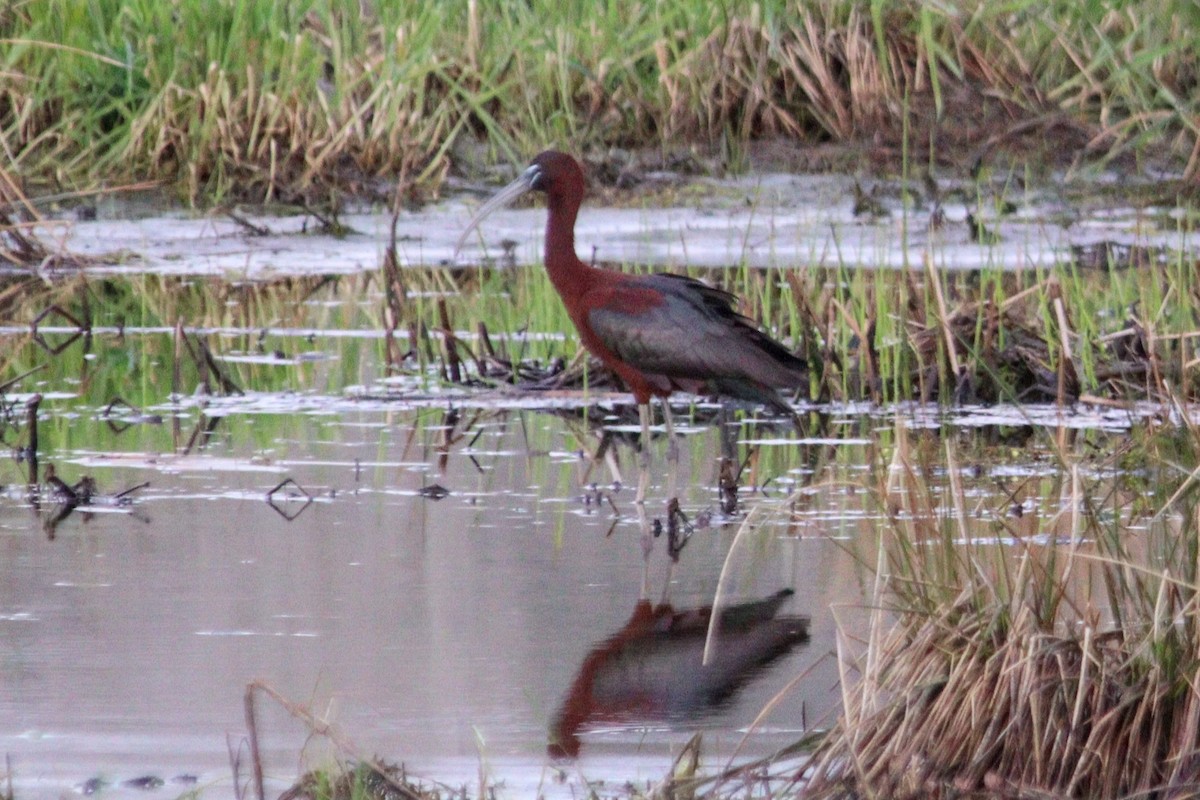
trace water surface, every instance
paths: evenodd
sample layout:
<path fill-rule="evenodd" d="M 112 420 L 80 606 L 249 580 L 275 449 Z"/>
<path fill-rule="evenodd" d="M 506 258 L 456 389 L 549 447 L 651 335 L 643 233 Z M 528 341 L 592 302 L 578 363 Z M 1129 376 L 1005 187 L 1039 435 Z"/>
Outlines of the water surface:
<path fill-rule="evenodd" d="M 42 344 L 31 341 L 28 317 L 0 322 L 0 348 L 16 355 L 4 380 L 39 367 L 4 398 L 4 442 L 19 451 L 28 438 L 24 405 L 40 392 L 38 466 L 71 485 L 88 475 L 98 488 L 94 502 L 64 515 L 60 496 L 30 492 L 27 458 L 0 463 L 0 749 L 11 755 L 18 798 L 41 798 L 101 787 L 108 796 L 142 796 L 125 781 L 161 777 L 160 797 L 192 791 L 232 797 L 231 747 L 246 776 L 244 689 L 257 679 L 336 725 L 358 754 L 405 762 L 413 774 L 473 786 L 482 774 L 514 795 L 579 794 L 585 779 L 657 781 L 693 732 L 703 731 L 707 767 L 765 754 L 829 723 L 839 704 L 835 651 L 856 645 L 869 579 L 855 555 L 871 563 L 889 511 L 879 497 L 898 438 L 907 435 L 936 467 L 926 476 L 940 492 L 955 474 L 973 502 L 967 539 L 1016 553 L 1052 538 L 1069 499 L 1066 452 L 1089 480 L 1108 480 L 1115 466 L 1101 457 L 1126 433 L 1172 415 L 1161 407 L 889 408 L 861 405 L 802 408 L 807 430 L 754 424 L 753 415 L 683 398 L 675 408 L 682 436 L 675 486 L 695 532 L 675 564 L 662 537 L 646 541 L 632 498 L 636 470 L 629 397 L 600 390 L 543 392 L 447 385 L 416 363 L 397 376 L 386 368 L 377 282 L 322 277 L 375 271 L 386 236 L 386 216 L 365 212 L 344 219 L 356 231 L 345 238 L 307 232 L 304 217 L 261 217 L 272 234 L 253 237 L 231 220 L 180 213 L 70 224 L 65 245 L 100 258 L 86 273 L 109 280 L 94 294 L 91 336 L 52 316 L 39 325 Z M 985 247 L 957 228 L 930 231 L 929 210 L 883 192 L 884 216 L 854 216 L 847 180 L 778 177 L 723 184 L 686 209 L 585 209 L 578 237 L 580 253 L 656 264 L 904 266 L 930 256 L 947 268 L 1055 264 L 1077 247 L 1110 241 L 1153 248 L 1195 246 L 1171 214 L 1107 205 L 1076 212 L 1051 193 L 1029 194 L 1018 214 L 989 216 L 1002 240 Z M 578 759 L 554 759 L 547 752 L 567 698 L 604 652 L 620 652 L 594 683 L 615 698 L 614 676 L 698 684 L 694 640 L 653 636 L 613 649 L 643 606 L 668 601 L 685 619 L 712 603 L 736 535 L 749 519 L 754 532 L 737 547 L 726 584 L 731 602 L 760 600 L 791 590 L 777 615 L 810 618 L 807 641 L 794 641 L 705 700 L 634 701 L 582 724 Z M 330 744 L 265 698 L 259 707 L 268 771 L 277 788 L 330 755 Z M 457 198 L 400 219 L 401 256 L 411 266 L 445 261 L 472 203 Z M 535 260 L 544 211 L 525 209 L 495 215 L 464 259 L 502 258 L 501 238 L 513 238 L 512 264 Z M 205 391 L 194 364 L 175 381 L 177 319 L 243 392 Z M 536 359 L 564 349 L 565 333 L 493 330 L 496 339 Z M 653 440 L 649 516 L 663 522 L 671 482 L 662 435 Z M 724 510 L 719 486 L 722 453 L 742 466 L 737 508 Z M 589 461 L 604 429 L 617 435 L 616 466 Z M 764 721 L 751 725 L 770 700 L 794 681 Z M 188 293 L 207 301 L 192 309 L 177 299 Z M 964 202 L 944 209 L 952 219 L 970 207 Z"/>

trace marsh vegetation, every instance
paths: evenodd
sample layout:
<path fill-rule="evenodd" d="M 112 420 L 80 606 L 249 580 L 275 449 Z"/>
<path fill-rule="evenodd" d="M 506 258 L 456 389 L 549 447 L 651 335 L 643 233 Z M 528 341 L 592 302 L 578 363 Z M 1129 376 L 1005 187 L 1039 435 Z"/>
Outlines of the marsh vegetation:
<path fill-rule="evenodd" d="M 73 3 L 48 0 L 0 8 L 0 439 L 13 456 L 1 465 L 0 685 L 20 686 L 0 706 L 19 723 L 0 746 L 15 754 L 16 796 L 158 788 L 161 778 L 108 776 L 158 757 L 193 791 L 314 798 L 464 796 L 585 793 L 664 797 L 1179 796 L 1200 787 L 1197 616 L 1200 290 L 1194 200 L 1200 169 L 1200 18 L 1194 3 L 633 3 L 609 8 L 567 3 Z M 810 378 L 793 399 L 803 424 L 796 432 L 695 397 L 682 402 L 681 505 L 694 536 L 675 565 L 659 539 L 643 558 L 618 474 L 634 461 L 633 417 L 619 381 L 580 351 L 560 301 L 517 242 L 483 238 L 471 264 L 447 265 L 430 227 L 452 239 L 465 217 L 432 201 L 494 184 L 527 155 L 554 144 L 584 156 L 597 206 L 691 208 L 667 233 L 637 228 L 648 258 L 621 258 L 620 270 L 678 269 L 735 293 L 745 313 L 809 362 Z M 601 685 L 603 658 L 647 659 L 695 646 L 694 624 L 764 600 L 790 626 L 788 646 L 722 686 L 723 698 L 656 716 L 603 709 L 570 729 L 579 762 L 546 760 L 547 730 L 570 711 L 568 687 Z M 151 220 L 163 230 L 194 214 L 208 230 L 164 249 L 101 248 L 96 206 L 116 195 L 204 209 Z M 183 728 L 238 731 L 229 754 L 185 739 L 200 768 L 136 743 L 138 725 L 154 736 Z M 846 171 L 846 181 L 781 200 L 735 176 L 765 172 Z M 732 257 L 686 243 L 722 214 Z M 199 266 L 207 238 L 233 244 L 217 267 Z M 340 727 L 319 710 L 326 691 L 349 707 Z M 353 246 L 366 255 L 334 269 L 325 253 Z M 840 212 L 784 225 L 814 203 Z M 743 598 L 724 598 L 730 573 L 745 580 Z M 22 784 L 32 761 L 54 777 Z"/>
<path fill-rule="evenodd" d="M 1193 3 L 1013 3 L 837 2 L 636 3 L 600 8 L 578 3 L 480 3 L 468 0 L 423 5 L 310 2 L 201 5 L 50 0 L 10 4 L 0 16 L 5 81 L 0 88 L 0 125 L 7 155 L 21 179 L 68 190 L 103 183 L 169 180 L 192 202 L 224 197 L 322 201 L 332 188 L 407 194 L 437 191 L 450 169 L 474 177 L 495 160 L 516 161 L 551 144 L 598 155 L 614 147 L 656 151 L 658 163 L 687 162 L 692 145 L 714 154 L 723 167 L 740 170 L 762 142 L 817 143 L 863 141 L 843 168 L 863 159 L 877 163 L 943 164 L 960 171 L 987 165 L 996 153 L 1041 157 L 1044 164 L 1073 159 L 1175 158 L 1193 180 L 1200 168 L 1196 116 L 1200 19 Z"/>

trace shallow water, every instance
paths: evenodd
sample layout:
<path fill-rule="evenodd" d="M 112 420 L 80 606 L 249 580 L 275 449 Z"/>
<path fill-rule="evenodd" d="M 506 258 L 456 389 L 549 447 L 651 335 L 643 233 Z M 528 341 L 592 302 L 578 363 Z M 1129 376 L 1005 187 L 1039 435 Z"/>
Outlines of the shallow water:
<path fill-rule="evenodd" d="M 234 795 L 229 755 L 246 737 L 242 694 L 258 678 L 337 727 L 359 753 L 403 762 L 418 776 L 474 786 L 482 773 L 511 796 L 578 795 L 585 779 L 658 781 L 691 733 L 703 730 L 706 767 L 770 752 L 829 722 L 839 703 L 835 651 L 860 629 L 865 576 L 854 554 L 873 562 L 884 513 L 876 496 L 901 424 L 941 464 L 928 478 L 944 486 L 951 468 L 939 455 L 949 442 L 973 509 L 967 538 L 1004 549 L 1032 541 L 1064 507 L 1064 472 L 1051 452 L 1049 430 L 1068 442 L 1093 480 L 1106 474 L 1087 457 L 1164 413 L 1161 408 L 965 408 L 844 406 L 804 409 L 808 430 L 755 425 L 740 411 L 721 426 L 711 404 L 677 404 L 681 458 L 675 480 L 695 533 L 673 566 L 663 536 L 645 544 L 632 497 L 637 458 L 625 441 L 614 446 L 624 489 L 607 463 L 588 466 L 601 426 L 618 435 L 637 431 L 624 396 L 595 391 L 535 393 L 450 386 L 420 374 L 384 377 L 377 294 L 352 283 L 292 306 L 268 304 L 188 329 L 204 336 L 245 393 L 227 397 L 195 392 L 193 375 L 172 395 L 170 306 L 135 281 L 149 272 L 213 277 L 212 293 L 247 279 L 370 271 L 378 266 L 387 221 L 379 214 L 350 215 L 348 238 L 299 233 L 304 218 L 261 218 L 274 234 L 251 238 L 235 223 L 181 214 L 115 221 L 101 218 L 66 230 L 66 246 L 90 254 L 137 253 L 137 259 L 87 269 L 132 281 L 135 312 L 98 312 L 91 338 L 68 341 L 74 328 L 51 319 L 38 331 L 63 352 L 52 357 L 28 341 L 28 319 L 0 322 L 0 347 L 21 352 L 14 373 L 47 362 L 5 398 L 5 443 L 24 444 L 23 403 L 41 392 L 39 458 L 69 485 L 90 475 L 99 495 L 64 517 L 60 498 L 30 494 L 26 461 L 4 460 L 0 468 L 0 750 L 11 755 L 18 798 L 55 797 L 103 784 L 106 796 L 141 796 L 127 781 L 150 775 L 166 781 L 157 794 Z M 721 185 L 693 208 L 585 211 L 578 237 L 580 253 L 603 238 L 599 257 L 656 263 L 901 265 L 934 236 L 937 264 L 1043 264 L 1084 240 L 1192 247 L 1160 214 L 1101 207 L 1064 227 L 1058 200 L 1038 195 L 1014 218 L 994 221 L 1004 239 L 994 248 L 968 242 L 962 230 L 928 233 L 921 215 L 884 194 L 888 218 L 862 221 L 851 214 L 845 180 L 776 178 Z M 630 636 L 639 601 L 668 599 L 681 613 L 711 605 L 736 535 L 754 509 L 754 533 L 736 548 L 727 586 L 731 600 L 755 601 L 793 589 L 778 614 L 811 617 L 808 642 L 789 642 L 766 667 L 733 674 L 707 698 L 621 699 L 653 686 L 701 684 L 695 637 Z M 268 774 L 278 788 L 329 754 L 327 740 L 306 744 L 307 728 L 262 696 L 258 706 Z M 468 204 L 460 198 L 401 218 L 403 258 L 426 265 L 448 259 Z M 577 761 L 547 756 L 565 701 L 583 674 L 613 707 L 584 721 Z M 535 260 L 544 211 L 519 209 L 488 219 L 484 241 L 516 240 L 515 263 Z M 718 467 L 724 439 L 746 465 L 735 513 L 721 510 Z M 662 436 L 654 440 L 649 514 L 663 521 L 670 472 Z M 769 700 L 799 677 L 766 719 L 749 729 Z M 726 654 L 750 647 L 727 634 Z M 588 673 L 606 651 L 620 655 Z"/>
<path fill-rule="evenodd" d="M 146 773 L 218 779 L 227 769 L 225 734 L 242 732 L 241 688 L 260 677 L 290 698 L 326 709 L 358 745 L 437 775 L 444 762 L 519 758 L 543 764 L 550 719 L 590 647 L 622 627 L 642 593 L 645 563 L 627 489 L 616 494 L 623 516 L 585 501 L 578 480 L 580 461 L 557 419 L 540 413 L 491 413 L 471 430 L 472 447 L 456 446 L 439 469 L 440 413 L 341 412 L 338 416 L 227 412 L 204 453 L 173 457 L 161 430 L 128 433 L 130 450 L 61 447 L 52 460 L 68 482 L 86 471 L 110 494 L 149 480 L 130 507 L 78 511 L 48 532 L 52 507 L 37 513 L 11 489 L 0 511 L 5 554 L 0 609 L 5 731 L 0 748 L 13 755 L 19 788 L 55 791 L 98 775 L 114 781 Z M 791 611 L 812 614 L 814 597 L 832 598 L 855 584 L 849 559 L 826 539 L 773 541 L 774 563 L 756 578 L 764 593 L 795 586 Z M 671 577 L 670 598 L 681 609 L 709 603 L 736 522 L 699 531 Z M 727 749 L 772 694 L 816 658 L 812 647 L 801 647 L 702 722 Z M 631 753 L 667 755 L 682 735 L 665 719 L 647 728 L 617 725 L 594 735 L 599 753 L 622 746 Z M 818 669 L 820 690 L 791 696 L 754 750 L 795 734 L 804 716 L 830 708 L 831 671 Z M 293 770 L 303 730 L 268 708 L 264 727 L 274 770 Z M 315 497 L 311 506 L 281 498 L 278 511 L 266 502 L 267 492 L 287 476 Z M 712 472 L 702 457 L 691 456 L 680 483 L 697 486 L 684 502 L 694 512 L 713 503 L 689 471 Z M 659 545 L 647 565 L 653 599 L 664 592 L 668 560 Z M 71 439 L 98 421 L 81 414 L 63 434 Z M 440 501 L 423 498 L 419 490 L 436 482 L 451 493 Z M 813 635 L 828 648 L 829 620 L 822 615 L 815 621 Z M 586 769 L 593 737 L 588 735 L 580 767 Z"/>
<path fill-rule="evenodd" d="M 941 182 L 941 200 L 936 204 L 922 196 L 922 189 L 896 181 L 860 182 L 875 206 L 872 213 L 856 212 L 855 179 L 845 176 L 766 174 L 732 180 L 698 179 L 679 191 L 614 208 L 585 204 L 576 225 L 576 246 L 581 258 L 667 267 L 724 267 L 729 265 L 882 268 L 921 267 L 927 254 L 937 268 L 956 269 L 1044 267 L 1087 254 L 1114 252 L 1118 263 L 1129 248 L 1145 248 L 1150 258 L 1165 257 L 1160 250 L 1198 251 L 1197 222 L 1171 206 L 1133 205 L 1104 181 L 1071 182 L 1056 178 L 1043 187 L 1022 189 L 1002 178 L 990 184 Z M 318 221 L 306 214 L 264 214 L 247 211 L 239 215 L 266 235 L 252 235 L 244 225 L 225 215 L 159 211 L 152 202 L 141 202 L 132 218 L 130 203 L 120 198 L 101 201 L 95 220 L 77 221 L 65 215 L 48 238 L 77 253 L 100 259 L 90 270 L 97 274 L 219 275 L 231 279 L 263 280 L 285 275 L 346 274 L 377 270 L 391 231 L 391 215 L 375 209 L 351 209 L 338 219 L 350 232 L 336 236 L 320 232 Z M 455 247 L 463 225 L 479 202 L 457 195 L 398 215 L 395 228 L 398 261 L 405 266 L 488 263 L 519 265 L 540 263 L 544 208 L 504 209 L 491 215 L 456 258 Z M 972 234 L 966 215 L 973 214 L 988 232 L 981 243 Z M 1110 176 L 1111 185 L 1137 190 L 1129 179 Z"/>
<path fill-rule="evenodd" d="M 667 594 L 679 610 L 709 605 L 743 513 L 722 518 L 716 495 L 716 429 L 685 424 L 678 478 L 683 506 L 693 519 L 708 515 L 672 568 L 660 538 L 646 559 L 629 488 L 614 491 L 603 466 L 595 490 L 582 480 L 581 440 L 564 418 L 542 412 L 465 407 L 450 447 L 445 448 L 445 410 L 373 400 L 356 410 L 354 399 L 303 399 L 287 414 L 252 397 L 213 401 L 205 410 L 219 414 L 204 447 L 183 455 L 173 444 L 176 417 L 185 443 L 193 426 L 208 427 L 191 402 L 146 408 L 167 418 L 163 425 L 135 425 L 115 438 L 96 409 L 56 400 L 53 463 L 65 481 L 91 474 L 106 496 L 149 481 L 128 506 L 81 508 L 51 529 L 53 503 L 34 511 L 19 486 L 9 486 L 0 508 L 4 571 L 0 578 L 3 750 L 12 755 L 20 797 L 54 796 L 93 777 L 116 783 L 141 776 L 195 776 L 220 797 L 231 792 L 226 739 L 244 737 L 242 694 L 247 682 L 258 678 L 332 722 L 363 752 L 404 761 L 416 775 L 472 782 L 481 767 L 514 790 L 554 777 L 657 780 L 692 731 L 707 730 L 704 753 L 719 767 L 768 700 L 798 675 L 806 674 L 744 745 L 743 755 L 762 755 L 825 723 L 837 704 L 834 650 L 837 618 L 854 628 L 863 577 L 847 547 L 871 554 L 880 517 L 869 494 L 871 464 L 894 424 L 891 414 L 868 416 L 843 408 L 805 439 L 788 430 L 736 427 L 742 455 L 757 441 L 760 457 L 743 493 L 744 508 L 777 506 L 790 490 L 799 489 L 797 505 L 766 519 L 735 565 L 734 596 L 755 599 L 793 588 L 783 612 L 812 616 L 811 638 L 745 681 L 724 704 L 598 721 L 585 727 L 579 761 L 560 762 L 545 755 L 553 720 L 590 651 L 624 626 L 641 598 Z M 1012 459 L 985 445 L 987 466 L 965 471 L 980 500 L 979 537 L 994 537 L 1012 505 L 996 484 L 1025 486 L 1027 520 L 1056 511 L 1061 474 L 1036 450 Z M 260 705 L 269 772 L 283 783 L 295 772 L 306 729 L 267 700 Z M 972 416 L 912 408 L 898 412 L 911 423 L 954 432 Z M 661 517 L 666 467 L 662 440 L 656 442 L 650 512 Z M 309 506 L 291 489 L 267 495 L 287 477 L 314 498 Z M 684 681 L 692 674 L 668 657 L 667 666 L 641 661 L 637 669 L 672 669 Z M 450 491 L 441 501 L 421 495 L 434 484 Z M 620 447 L 620 467 L 633 470 L 632 451 Z"/>

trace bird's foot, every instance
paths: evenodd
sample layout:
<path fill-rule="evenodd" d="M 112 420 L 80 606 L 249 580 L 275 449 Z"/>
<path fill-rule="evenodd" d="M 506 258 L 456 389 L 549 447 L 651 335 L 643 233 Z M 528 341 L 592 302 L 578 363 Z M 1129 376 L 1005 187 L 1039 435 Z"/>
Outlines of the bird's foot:
<path fill-rule="evenodd" d="M 677 465 L 679 460 L 679 446 L 675 432 L 673 417 L 669 403 L 664 400 L 663 405 L 663 412 L 665 428 L 668 445 L 667 450 L 667 459 L 672 466 Z"/>

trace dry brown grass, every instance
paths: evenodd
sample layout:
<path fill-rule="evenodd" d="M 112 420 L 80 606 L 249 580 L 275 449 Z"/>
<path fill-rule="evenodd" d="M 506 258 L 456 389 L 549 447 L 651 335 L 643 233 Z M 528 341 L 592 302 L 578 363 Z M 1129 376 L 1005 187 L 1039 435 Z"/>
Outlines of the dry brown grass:
<path fill-rule="evenodd" d="M 844 713 L 817 750 L 803 782 L 806 797 L 869 797 L 913 798 L 966 796 L 1103 798 L 1196 796 L 1200 791 L 1200 644 L 1198 567 L 1200 508 L 1194 499 L 1173 498 L 1153 520 L 1138 520 L 1120 504 L 1118 490 L 1103 491 L 1064 462 L 1062 511 L 1043 522 L 1040 540 L 1020 540 L 1010 555 L 964 541 L 966 501 L 952 476 L 949 496 L 933 497 L 901 431 L 885 491 L 894 522 L 882 544 L 872 620 L 861 657 L 845 641 L 842 648 Z M 1147 531 L 1135 537 L 1129 525 L 1149 522 Z M 946 470 L 958 469 L 948 444 Z"/>
<path fill-rule="evenodd" d="M 47 250 L 39 241 L 34 229 L 41 217 L 23 192 L 18 182 L 8 170 L 0 165 L 0 264 L 6 263 L 19 266 L 30 266 L 39 264 L 46 260 L 49 254 Z"/>
<path fill-rule="evenodd" d="M 1099 631 L 1091 623 L 1069 636 L 1050 631 L 1026 604 L 987 603 L 971 594 L 919 622 L 903 623 L 882 635 L 872 669 L 847 691 L 845 715 L 815 756 L 817 766 L 808 789 L 814 797 L 871 795 L 900 798 L 936 797 L 985 791 L 1003 797 L 1038 796 L 1114 798 L 1167 791 L 1169 797 L 1200 793 L 1200 753 L 1197 749 L 1200 697 L 1192 675 L 1184 675 L 1147 657 L 1144 632 Z"/>

